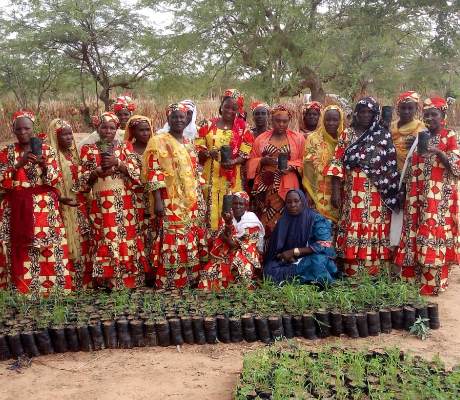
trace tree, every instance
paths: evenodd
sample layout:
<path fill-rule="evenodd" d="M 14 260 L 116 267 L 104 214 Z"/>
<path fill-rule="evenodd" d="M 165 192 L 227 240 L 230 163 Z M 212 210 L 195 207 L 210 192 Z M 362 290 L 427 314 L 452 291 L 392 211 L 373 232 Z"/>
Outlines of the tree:
<path fill-rule="evenodd" d="M 135 6 L 128 8 L 120 0 L 100 0 L 96 2 L 89 0 L 64 0 L 60 1 L 48 0 L 42 1 L 32 0 L 24 1 L 14 0 L 9 19 L 14 32 L 20 37 L 29 37 L 33 34 L 40 52 L 52 52 L 70 61 L 76 68 L 80 68 L 91 75 L 100 87 L 99 97 L 104 103 L 106 110 L 110 108 L 110 91 L 115 88 L 129 89 L 132 84 L 148 76 L 157 61 L 158 54 L 152 55 L 152 49 L 155 42 L 155 36 L 152 30 L 147 27 L 138 13 Z"/>

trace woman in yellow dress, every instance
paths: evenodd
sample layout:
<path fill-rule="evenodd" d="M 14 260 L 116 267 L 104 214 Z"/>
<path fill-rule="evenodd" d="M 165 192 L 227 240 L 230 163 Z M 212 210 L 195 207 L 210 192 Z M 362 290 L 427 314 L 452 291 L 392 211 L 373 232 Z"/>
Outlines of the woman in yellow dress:
<path fill-rule="evenodd" d="M 319 123 L 319 128 L 306 138 L 305 144 L 303 176 L 302 183 L 314 206 L 320 214 L 336 223 L 338 222 L 339 210 L 331 205 L 332 188 L 332 177 L 326 175 L 325 171 L 333 158 L 338 136 L 344 131 L 344 114 L 341 108 L 335 105 L 329 105 L 324 111 Z"/>
<path fill-rule="evenodd" d="M 408 151 L 419 132 L 425 129 L 425 124 L 417 118 L 417 112 L 419 109 L 420 97 L 415 91 L 408 91 L 403 93 L 398 97 L 397 104 L 397 111 L 399 118 L 398 120 L 393 122 L 390 129 L 394 145 L 396 149 L 398 170 L 401 172 L 407 157 Z"/>
<path fill-rule="evenodd" d="M 242 118 L 244 102 L 243 96 L 236 89 L 229 89 L 224 92 L 219 110 L 220 117 L 212 119 L 201 124 L 195 143 L 200 162 L 203 166 L 203 177 L 206 182 L 204 193 L 204 198 L 207 206 L 206 223 L 212 233 L 218 230 L 224 195 L 243 190 L 246 185 L 242 171 L 242 167 L 248 158 L 252 148 L 253 136 L 247 126 L 246 121 Z M 222 160 L 221 151 L 222 146 L 228 146 L 229 160 Z"/>

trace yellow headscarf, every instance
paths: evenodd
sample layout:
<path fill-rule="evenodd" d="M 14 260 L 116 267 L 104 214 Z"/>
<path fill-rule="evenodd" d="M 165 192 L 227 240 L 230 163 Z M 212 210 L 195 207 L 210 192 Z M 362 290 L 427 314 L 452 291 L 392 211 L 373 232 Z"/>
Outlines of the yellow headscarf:
<path fill-rule="evenodd" d="M 331 206 L 326 207 L 319 202 L 318 194 L 326 190 L 330 190 L 331 188 L 320 187 L 320 183 L 325 179 L 317 179 L 324 175 L 324 170 L 329 164 L 334 154 L 337 143 L 337 139 L 333 138 L 326 130 L 324 122 L 325 115 L 327 111 L 334 110 L 339 111 L 340 119 L 338 130 L 338 135 L 345 129 L 345 118 L 343 110 L 339 106 L 333 105 L 329 105 L 323 111 L 321 115 L 317 130 L 312 133 L 306 138 L 304 156 L 303 178 L 302 182 L 310 197 L 314 202 L 318 211 L 322 214 L 331 219 L 337 221 L 336 215 L 331 214 L 330 210 Z"/>
<path fill-rule="evenodd" d="M 134 130 L 135 126 L 141 122 L 147 122 L 149 125 L 151 133 L 151 136 L 153 136 L 153 132 L 151 120 L 147 117 L 142 115 L 134 115 L 129 118 L 129 119 L 126 125 L 125 131 L 124 140 L 132 142 L 134 137 Z"/>
<path fill-rule="evenodd" d="M 146 181 L 148 160 L 152 153 L 157 160 L 164 175 L 166 188 L 176 214 L 180 214 L 185 219 L 188 217 L 190 208 L 197 202 L 197 182 L 194 174 L 192 162 L 188 150 L 168 132 L 152 136 L 144 153 L 143 167 L 144 175 Z"/>
<path fill-rule="evenodd" d="M 75 194 L 71 189 L 73 185 L 73 180 L 70 168 L 69 163 L 64 154 L 59 148 L 57 136 L 63 128 L 68 127 L 72 129 L 69 123 L 61 119 L 55 119 L 51 121 L 48 131 L 48 139 L 51 146 L 57 150 L 59 166 L 63 177 L 62 181 L 58 185 L 58 189 L 63 197 L 75 199 Z M 64 205 L 61 205 L 62 215 L 66 231 L 70 259 L 79 261 L 81 255 L 80 236 L 78 232 L 79 228 L 77 208 Z M 80 161 L 75 141 L 74 139 L 70 151 L 72 162 L 78 164 Z"/>

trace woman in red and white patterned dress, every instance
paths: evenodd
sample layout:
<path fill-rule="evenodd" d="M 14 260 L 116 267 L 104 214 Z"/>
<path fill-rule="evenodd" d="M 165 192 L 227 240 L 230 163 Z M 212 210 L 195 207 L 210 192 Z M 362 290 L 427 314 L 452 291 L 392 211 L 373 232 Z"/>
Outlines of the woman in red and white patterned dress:
<path fill-rule="evenodd" d="M 34 118 L 33 113 L 26 111 L 19 111 L 13 115 L 13 130 L 18 142 L 6 146 L 0 152 L 0 185 L 5 194 L 0 206 L 0 239 L 7 250 L 7 272 L 9 285 L 23 293 L 30 293 L 35 296 L 41 294 L 47 295 L 54 289 L 68 291 L 72 289 L 71 271 L 72 267 L 69 258 L 64 226 L 59 210 L 58 192 L 57 187 L 62 178 L 59 168 L 55 149 L 46 144 L 41 144 L 41 155 L 32 153 L 31 142 Z"/>
<path fill-rule="evenodd" d="M 460 154 L 459 139 L 456 132 L 445 128 L 445 113 L 448 105 L 444 99 L 437 97 L 424 101 L 424 122 L 429 130 L 418 134 L 417 145 L 412 155 L 405 174 L 406 195 L 402 236 L 395 258 L 395 263 L 400 266 L 402 278 L 420 285 L 420 293 L 426 295 L 435 295 L 447 288 L 449 267 L 460 263 L 460 257 L 458 221 L 459 205 L 458 182 L 460 175 Z"/>
<path fill-rule="evenodd" d="M 119 124 L 118 118 L 112 112 L 106 112 L 101 115 L 98 122 L 98 130 L 101 140 L 95 144 L 85 145 L 81 148 L 81 166 L 78 185 L 74 188 L 84 192 L 91 191 L 92 196 L 89 205 L 89 214 L 92 227 L 92 235 L 91 250 L 93 265 L 93 276 L 96 280 L 96 284 L 118 289 L 125 287 L 134 288 L 143 284 L 144 280 L 144 271 L 147 267 L 143 239 L 139 229 L 140 224 L 136 204 L 135 188 L 140 184 L 140 167 L 133 152 L 132 144 L 128 142 L 124 143 L 118 142 L 115 137 Z"/>
<path fill-rule="evenodd" d="M 207 260 L 207 244 L 205 234 L 205 222 L 200 210 L 199 201 L 203 198 L 199 193 L 204 182 L 200 177 L 197 169 L 198 161 L 193 144 L 182 136 L 187 123 L 187 109 L 182 103 L 170 105 L 167 110 L 169 131 L 152 136 L 144 154 L 146 173 L 146 191 L 153 194 L 154 204 L 153 208 L 158 221 L 157 226 L 158 230 L 156 239 L 153 244 L 150 259 L 153 265 L 156 277 L 155 281 L 157 288 L 169 289 L 187 287 L 196 285 L 200 270 Z"/>
<path fill-rule="evenodd" d="M 210 251 L 210 260 L 200 275 L 200 280 L 198 288 L 210 290 L 225 288 L 234 281 L 243 282 L 253 288 L 254 282 L 261 271 L 260 254 L 263 249 L 264 227 L 255 214 L 248 211 L 249 203 L 249 195 L 245 192 L 235 192 L 233 196 L 232 211 L 224 213 L 216 238 Z"/>
<path fill-rule="evenodd" d="M 396 153 L 389 131 L 380 124 L 380 108 L 377 102 L 371 97 L 360 99 L 355 108 L 352 125 L 340 135 L 333 159 L 326 173 L 332 177 L 332 206 L 341 210 L 337 228 L 336 247 L 338 257 L 343 260 L 343 272 L 351 277 L 361 270 L 373 275 L 377 274 L 382 267 L 387 268 L 391 259 L 390 240 L 390 226 L 392 210 L 399 210 L 399 199 L 398 188 L 400 175 L 397 170 Z"/>

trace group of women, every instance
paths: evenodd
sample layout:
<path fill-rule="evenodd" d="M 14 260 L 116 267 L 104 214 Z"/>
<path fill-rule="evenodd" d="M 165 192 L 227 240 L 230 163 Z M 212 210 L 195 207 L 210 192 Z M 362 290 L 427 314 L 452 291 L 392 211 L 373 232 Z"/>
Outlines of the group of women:
<path fill-rule="evenodd" d="M 167 123 L 157 130 L 147 116 L 133 115 L 136 106 L 127 95 L 117 99 L 111 112 L 106 112 L 93 121 L 96 129 L 77 146 L 71 125 L 60 118 L 52 121 L 45 141 L 34 137 L 34 114 L 21 110 L 13 115 L 12 129 L 17 141 L 0 150 L 0 185 L 3 196 L 0 206 L 0 288 L 15 287 L 19 292 L 46 295 L 55 290 L 68 291 L 94 287 L 111 289 L 134 288 L 146 284 L 165 289 L 191 287 L 214 291 L 239 280 L 252 288 L 263 275 L 278 283 L 295 279 L 303 283 L 330 284 L 341 274 L 352 276 L 361 271 L 374 275 L 395 263 L 403 279 L 419 283 L 422 294 L 433 295 L 446 288 L 450 266 L 458 265 L 458 178 L 460 174 L 460 153 L 457 134 L 446 127 L 446 101 L 440 97 L 430 98 L 421 104 L 418 93 L 405 91 L 398 99 L 396 108 L 398 119 L 387 129 L 378 103 L 369 96 L 357 102 L 349 128 L 341 107 L 311 102 L 303 106 L 300 133 L 289 129 L 292 117 L 289 106 L 252 102 L 253 128 L 247 123 L 243 95 L 231 88 L 222 95 L 219 116 L 196 126 L 196 107 L 190 99 L 171 105 L 166 109 Z"/>

